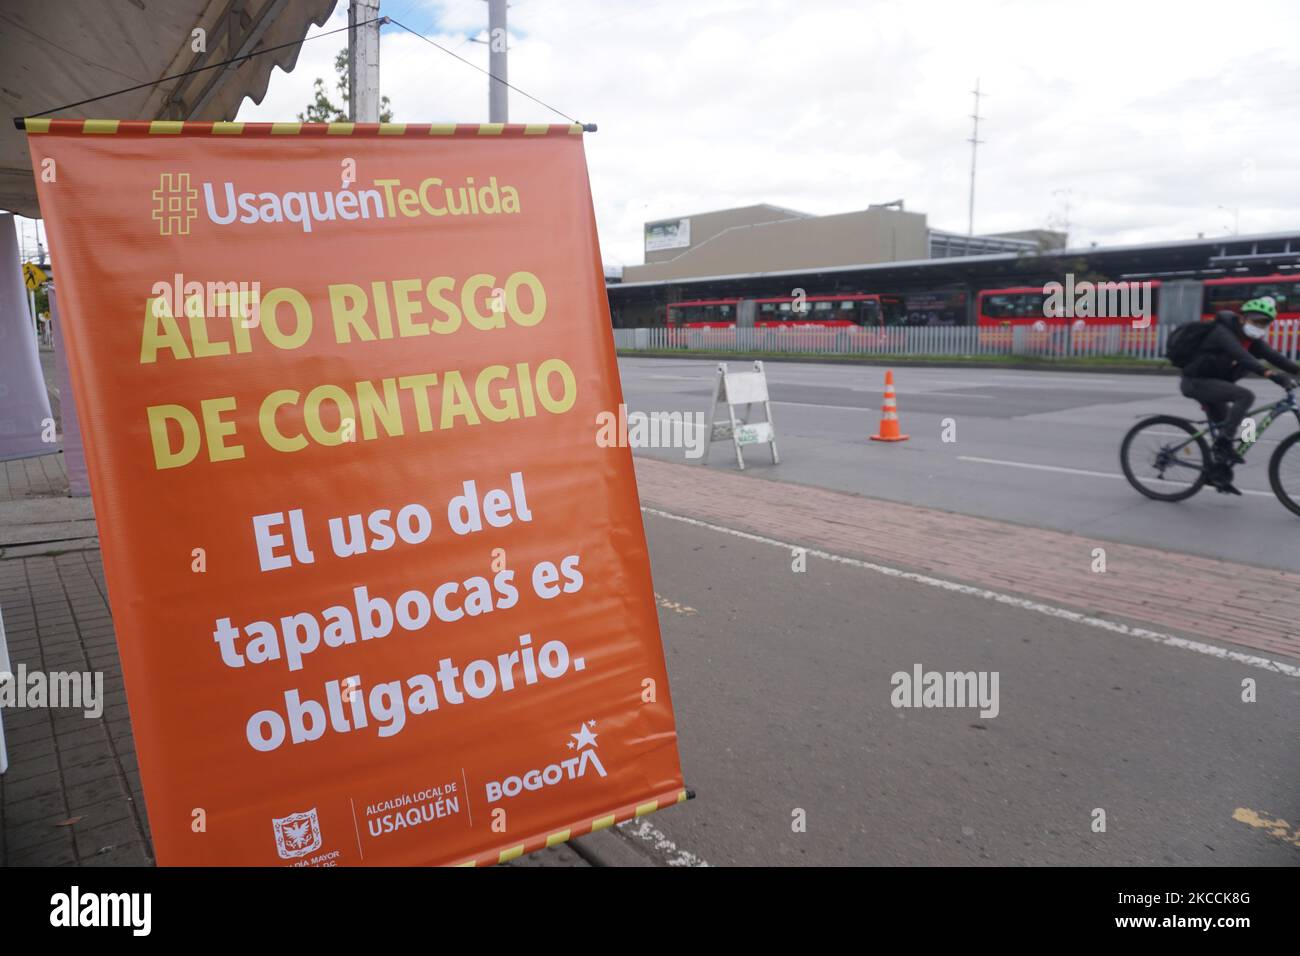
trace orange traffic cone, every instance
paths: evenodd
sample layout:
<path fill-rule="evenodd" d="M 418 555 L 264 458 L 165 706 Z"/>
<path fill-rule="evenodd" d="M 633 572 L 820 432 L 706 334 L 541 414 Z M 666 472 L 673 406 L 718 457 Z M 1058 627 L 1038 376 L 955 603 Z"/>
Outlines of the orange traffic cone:
<path fill-rule="evenodd" d="M 882 408 L 882 415 L 879 434 L 870 436 L 871 440 L 892 442 L 908 440 L 909 436 L 900 433 L 892 370 L 888 370 L 886 374 L 884 398 Z"/>

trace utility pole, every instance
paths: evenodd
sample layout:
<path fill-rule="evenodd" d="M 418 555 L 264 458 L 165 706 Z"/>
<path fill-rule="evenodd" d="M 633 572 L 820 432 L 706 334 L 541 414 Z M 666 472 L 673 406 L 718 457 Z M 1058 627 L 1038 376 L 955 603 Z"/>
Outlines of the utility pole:
<path fill-rule="evenodd" d="M 1053 190 L 1053 195 L 1059 197 L 1062 205 L 1062 214 L 1049 216 L 1048 221 L 1048 227 L 1058 226 L 1065 234 L 1067 248 L 1069 243 L 1069 237 L 1071 226 L 1071 198 L 1073 191 L 1067 188 Z"/>
<path fill-rule="evenodd" d="M 1234 236 L 1239 235 L 1239 209 L 1227 207 L 1221 204 L 1217 208 L 1226 212 L 1232 212 L 1234 219 L 1234 226 L 1232 232 Z"/>
<path fill-rule="evenodd" d="M 976 163 L 977 148 L 982 142 L 978 137 L 978 128 L 981 117 L 979 113 L 979 103 L 981 96 L 979 78 L 973 91 L 974 99 L 974 111 L 971 116 L 973 123 L 973 131 L 972 136 L 968 141 L 972 145 L 968 214 L 968 239 L 973 238 L 973 222 L 975 195 Z"/>
<path fill-rule="evenodd" d="M 489 121 L 493 123 L 508 123 L 507 55 L 508 43 L 507 18 L 507 0 L 487 0 L 489 9 Z"/>
<path fill-rule="evenodd" d="M 378 21 L 380 0 L 350 0 L 348 15 L 349 28 L 348 57 L 349 118 L 352 122 L 379 123 L 379 34 L 381 25 Z"/>

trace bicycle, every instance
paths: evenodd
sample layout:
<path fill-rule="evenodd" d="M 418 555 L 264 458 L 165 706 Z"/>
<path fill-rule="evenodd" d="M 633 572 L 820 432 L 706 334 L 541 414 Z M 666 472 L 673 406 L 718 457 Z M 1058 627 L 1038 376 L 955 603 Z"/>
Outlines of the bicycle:
<path fill-rule="evenodd" d="M 1215 479 L 1215 470 L 1224 468 L 1211 454 L 1211 445 L 1222 434 L 1219 425 L 1207 419 L 1194 421 L 1173 415 L 1158 415 L 1143 419 L 1133 426 L 1123 439 L 1120 451 L 1121 466 L 1127 480 L 1138 492 L 1151 499 L 1171 502 L 1187 500 Z M 1295 515 L 1300 515 L 1300 434 L 1300 430 L 1283 439 L 1270 458 L 1269 477 L 1272 490 L 1282 504 Z M 1243 457 L 1277 418 L 1289 411 L 1300 421 L 1300 408 L 1294 390 L 1288 390 L 1284 399 L 1262 405 L 1248 412 L 1248 418 L 1253 419 L 1262 412 L 1266 415 L 1256 423 L 1254 441 L 1236 441 L 1236 450 Z M 1167 429 L 1175 428 L 1189 436 L 1171 442 Z"/>

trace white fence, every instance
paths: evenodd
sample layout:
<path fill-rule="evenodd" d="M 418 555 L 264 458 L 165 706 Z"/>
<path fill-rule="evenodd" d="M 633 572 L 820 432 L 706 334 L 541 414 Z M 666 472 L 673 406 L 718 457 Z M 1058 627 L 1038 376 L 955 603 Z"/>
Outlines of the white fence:
<path fill-rule="evenodd" d="M 661 350 L 868 355 L 947 356 L 1014 355 L 1049 357 L 1118 356 L 1155 359 L 1163 356 L 1169 327 L 1155 326 L 1145 329 L 1116 326 L 1076 330 L 1066 326 L 1038 330 L 1025 326 L 999 330 L 974 326 L 866 328 L 862 327 L 812 328 L 789 327 L 765 328 L 698 328 L 664 327 L 614 330 L 617 348 L 627 350 Z"/>
<path fill-rule="evenodd" d="M 614 329 L 616 347 L 621 350 L 785 353 L 910 356 L 982 356 L 1017 355 L 1048 358 L 1070 358 L 1096 356 L 1155 359 L 1163 358 L 1171 326 L 1158 325 L 1143 329 L 1121 326 L 1082 328 L 1059 326 L 1036 330 L 1026 325 L 1012 328 L 948 327 L 896 327 L 886 328 L 838 327 L 700 328 L 666 327 Z M 1288 328 L 1277 327 L 1268 339 L 1273 346 L 1295 360 L 1300 353 L 1300 324 L 1287 322 Z"/>

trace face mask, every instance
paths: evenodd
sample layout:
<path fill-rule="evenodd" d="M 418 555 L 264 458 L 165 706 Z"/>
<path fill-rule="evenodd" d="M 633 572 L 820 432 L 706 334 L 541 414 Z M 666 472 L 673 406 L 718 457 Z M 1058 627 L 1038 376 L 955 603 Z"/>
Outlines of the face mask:
<path fill-rule="evenodd" d="M 1243 331 L 1245 335 L 1253 339 L 1262 339 L 1266 337 L 1268 330 L 1249 323 L 1243 323 Z"/>

